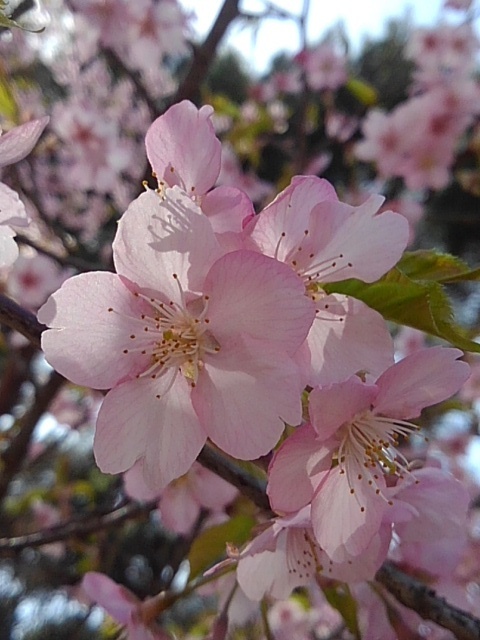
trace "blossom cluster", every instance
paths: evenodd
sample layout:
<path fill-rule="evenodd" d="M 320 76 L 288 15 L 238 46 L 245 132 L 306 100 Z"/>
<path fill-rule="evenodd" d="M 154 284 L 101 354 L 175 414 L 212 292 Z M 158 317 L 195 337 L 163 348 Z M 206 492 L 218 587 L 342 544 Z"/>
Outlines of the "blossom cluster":
<path fill-rule="evenodd" d="M 455 540 L 467 513 L 468 493 L 452 476 L 433 466 L 415 472 L 397 446 L 418 429 L 414 421 L 424 408 L 452 396 L 468 378 L 469 369 L 458 349 L 440 347 L 424 348 L 395 363 L 392 337 L 382 316 L 359 300 L 333 292 L 335 283 L 352 278 L 372 284 L 397 263 L 408 242 L 408 222 L 398 212 L 380 211 L 384 198 L 373 195 L 358 207 L 342 203 L 328 181 L 312 176 L 298 176 L 257 216 L 247 195 L 236 187 L 215 186 L 221 163 L 221 146 L 211 122 L 214 109 L 185 101 L 175 105 L 151 125 L 146 136 L 146 152 L 159 186 L 147 190 L 131 203 L 120 220 L 113 246 L 114 272 L 89 272 L 67 279 L 38 312 L 38 319 L 50 328 L 43 334 L 42 345 L 49 364 L 75 383 L 97 389 L 108 389 L 97 418 L 94 448 L 97 463 L 104 473 L 127 473 L 136 495 L 152 497 L 190 470 L 207 439 L 226 454 L 245 461 L 272 454 L 288 424 L 288 436 L 274 454 L 269 467 L 268 495 L 278 517 L 238 555 L 238 581 L 249 598 L 260 599 L 266 592 L 281 598 L 322 574 L 351 583 L 371 579 L 387 555 L 392 541 L 408 555 L 409 544 L 421 545 L 432 536 L 447 500 L 451 505 L 441 524 L 445 539 Z"/>

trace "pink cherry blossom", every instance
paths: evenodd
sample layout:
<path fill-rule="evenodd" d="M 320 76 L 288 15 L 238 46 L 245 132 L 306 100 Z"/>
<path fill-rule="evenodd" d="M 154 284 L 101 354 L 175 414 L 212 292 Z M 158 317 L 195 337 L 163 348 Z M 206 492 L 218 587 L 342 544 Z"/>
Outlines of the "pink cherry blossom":
<path fill-rule="evenodd" d="M 241 232 L 243 220 L 255 214 L 253 205 L 246 193 L 245 185 L 239 180 L 232 182 L 221 180 L 222 187 L 211 190 L 220 175 L 222 151 L 221 144 L 212 125 L 213 107 L 205 105 L 199 109 L 187 99 L 174 105 L 152 123 L 147 132 L 145 142 L 148 158 L 159 184 L 160 191 L 166 186 L 178 186 L 202 208 L 203 213 L 210 217 L 215 233 Z"/>
<path fill-rule="evenodd" d="M 214 185 L 220 171 L 221 151 L 221 142 L 217 139 L 211 120 L 214 108 L 206 104 L 198 110 L 191 102 L 185 100 L 172 106 L 161 116 L 154 121 L 147 132 L 145 141 L 148 159 L 159 182 L 171 186 L 178 185 L 190 196 L 199 196 L 205 193 Z"/>
<path fill-rule="evenodd" d="M 171 640 L 171 636 L 162 630 L 148 617 L 148 602 L 143 603 L 129 590 L 125 587 L 116 583 L 106 575 L 96 572 L 87 572 L 83 578 L 81 587 L 88 597 L 106 610 L 108 614 L 118 622 L 126 627 L 129 640 Z"/>
<path fill-rule="evenodd" d="M 399 436 L 407 436 L 418 428 L 405 420 L 418 417 L 423 407 L 442 401 L 457 391 L 468 377 L 470 367 L 465 363 L 457 360 L 462 354 L 459 350 L 436 347 L 420 350 L 388 368 L 372 385 L 355 376 L 343 382 L 315 389 L 310 393 L 309 412 L 313 427 L 307 425 L 302 427 L 280 447 L 271 464 L 268 491 L 272 507 L 279 513 L 292 512 L 311 501 L 313 530 L 317 541 L 330 558 L 336 562 L 343 562 L 362 553 L 378 530 L 392 501 L 388 494 L 384 476 L 409 474 L 408 463 L 396 448 Z M 299 493 L 290 491 L 292 486 L 301 487 Z M 330 469 L 332 461 L 339 463 Z"/>
<path fill-rule="evenodd" d="M 277 599 L 286 599 L 293 589 L 299 586 L 309 586 L 317 575 L 321 574 L 342 581 L 355 582 L 372 578 L 386 555 L 390 538 L 389 528 L 385 526 L 378 535 L 372 538 L 361 559 L 351 560 L 344 563 L 335 563 L 331 561 L 318 544 L 313 532 L 310 517 L 310 505 L 295 513 L 273 520 L 271 524 L 240 552 L 237 570 L 237 581 L 245 593 L 251 600 L 260 600 L 266 593 Z"/>
<path fill-rule="evenodd" d="M 195 462 L 189 471 L 183 476 L 171 482 L 159 495 L 158 508 L 162 523 L 165 527 L 181 535 L 190 533 L 202 509 L 208 510 L 214 513 L 222 513 L 225 507 L 234 500 L 238 493 L 237 489 L 227 482 Z M 126 493 L 130 496 L 137 499 L 147 500 L 155 498 L 158 493 L 146 486 L 143 477 L 142 465 L 137 463 L 125 473 L 124 477 Z"/>
<path fill-rule="evenodd" d="M 396 263 L 406 245 L 408 234 L 408 224 L 402 216 L 392 212 L 376 213 L 384 199 L 380 196 L 373 196 L 359 207 L 353 207 L 339 201 L 333 187 L 325 180 L 316 177 L 298 176 L 252 222 L 249 229 L 252 242 L 264 253 L 288 264 L 303 279 L 307 296 L 312 298 L 316 306 L 316 317 L 308 337 L 310 364 L 306 366 L 308 383 L 312 386 L 341 380 L 360 370 L 378 374 L 393 362 L 393 346 L 389 332 L 382 316 L 359 301 L 337 294 L 326 295 L 322 285 L 351 278 L 357 278 L 372 283 Z"/>
<path fill-rule="evenodd" d="M 393 550 L 393 558 L 397 561 L 406 563 L 417 569 L 422 569 L 435 576 L 451 576 L 459 562 L 466 545 L 467 519 L 470 497 L 466 486 L 454 478 L 452 474 L 436 467 L 428 466 L 415 472 L 415 481 L 408 477 L 398 482 L 397 486 L 391 489 L 389 494 L 394 503 L 393 507 L 387 514 L 394 522 L 397 543 Z"/>
<path fill-rule="evenodd" d="M 293 357 L 308 333 L 315 310 L 303 293 L 303 282 L 286 266 L 260 253 L 242 250 L 224 254 L 207 217 L 179 187 L 166 188 L 162 195 L 149 190 L 132 203 L 120 221 L 112 252 L 118 274 L 89 272 L 67 280 L 39 311 L 38 318 L 53 328 L 43 334 L 43 347 L 47 358 L 54 367 L 76 383 L 97 388 L 111 388 L 99 411 L 94 447 L 97 463 L 105 473 L 122 473 L 141 459 L 147 483 L 157 490 L 187 472 L 208 437 L 224 451 L 241 459 L 252 459 L 268 453 L 283 432 L 284 422 L 297 425 L 301 419 L 301 383 Z"/>
<path fill-rule="evenodd" d="M 327 44 L 322 44 L 312 50 L 302 52 L 296 57 L 299 64 L 304 68 L 309 86 L 314 90 L 329 89 L 336 89 L 346 82 L 347 77 L 346 68 L 346 57 L 337 53 L 331 45 Z"/>
<path fill-rule="evenodd" d="M 7 284 L 9 294 L 17 301 L 24 306 L 31 309 L 36 309 L 45 302 L 48 296 L 60 286 L 65 279 L 71 275 L 69 271 L 63 270 L 50 258 L 41 254 L 33 255 L 25 255 L 21 254 L 10 270 Z"/>
<path fill-rule="evenodd" d="M 0 182 L 0 267 L 12 265 L 18 255 L 18 248 L 13 239 L 15 235 L 14 227 L 23 227 L 28 225 L 28 219 L 25 208 L 17 193 L 4 184 Z M 17 162 L 24 158 L 33 149 L 49 120 L 48 116 L 21 125 L 0 136 L 0 168 Z"/>

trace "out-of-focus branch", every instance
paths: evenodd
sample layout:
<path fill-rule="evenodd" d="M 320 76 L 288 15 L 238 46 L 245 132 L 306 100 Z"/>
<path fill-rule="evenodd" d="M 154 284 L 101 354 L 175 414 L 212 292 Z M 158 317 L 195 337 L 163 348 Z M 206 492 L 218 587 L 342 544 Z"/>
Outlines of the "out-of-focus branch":
<path fill-rule="evenodd" d="M 83 515 L 61 524 L 29 534 L 8 538 L 0 538 L 0 551 L 3 555 L 7 553 L 16 552 L 28 547 L 35 547 L 54 542 L 64 541 L 70 537 L 87 535 L 102 530 L 115 527 L 127 520 L 147 515 L 157 507 L 159 501 L 155 499 L 144 503 L 130 502 L 112 511 L 103 514 L 87 517 Z"/>
<path fill-rule="evenodd" d="M 297 130 L 296 142 L 297 141 L 294 173 L 301 175 L 304 171 L 307 159 L 307 128 L 306 124 L 308 107 L 311 91 L 308 84 L 305 69 L 302 69 L 301 76 L 302 90 L 300 96 L 300 101 L 298 106 L 295 126 Z M 303 4 L 302 13 L 298 19 L 298 24 L 301 47 L 301 51 L 305 51 L 307 47 L 307 26 L 310 3 L 310 0 L 303 0 Z"/>
<path fill-rule="evenodd" d="M 0 415 L 11 413 L 13 408 L 19 400 L 22 384 L 29 379 L 29 371 L 31 361 L 37 350 L 30 344 L 28 344 L 21 348 L 12 350 L 9 354 L 5 362 L 0 383 Z"/>
<path fill-rule="evenodd" d="M 402 604 L 415 611 L 424 619 L 430 620 L 453 633 L 458 640 L 480 640 L 480 620 L 461 610 L 451 605 L 443 598 L 437 595 L 433 589 L 412 577 L 404 573 L 392 563 L 387 560 L 377 572 L 376 579 Z"/>
<path fill-rule="evenodd" d="M 19 424 L 14 427 L 17 431 L 16 435 L 11 439 L 7 449 L 1 454 L 0 494 L 0 500 L 5 496 L 10 482 L 19 470 L 26 457 L 33 432 L 39 420 L 48 407 L 65 380 L 62 376 L 55 371 L 53 371 L 48 381 L 41 387 L 37 391 L 34 402 L 28 412 L 19 420 Z"/>
<path fill-rule="evenodd" d="M 231 22 L 240 15 L 239 4 L 239 0 L 225 0 L 216 20 L 204 42 L 200 47 L 194 48 L 193 59 L 187 74 L 175 93 L 172 103 L 180 102 L 181 100 L 188 99 L 198 104 L 200 97 L 200 88 L 202 83 L 206 76 L 219 44 Z"/>
<path fill-rule="evenodd" d="M 16 234 L 16 241 L 24 245 L 34 248 L 37 252 L 50 258 L 56 262 L 61 266 L 65 268 L 72 267 L 81 272 L 100 270 L 107 270 L 108 266 L 101 264 L 95 264 L 72 255 L 63 256 L 40 245 L 26 237 L 20 234 Z"/>
<path fill-rule="evenodd" d="M 0 323 L 3 324 L 20 333 L 25 337 L 35 346 L 40 348 L 40 341 L 42 332 L 46 327 L 38 321 L 35 315 L 31 312 L 23 308 L 7 296 L 0 294 Z"/>
<path fill-rule="evenodd" d="M 134 71 L 126 65 L 121 58 L 112 48 L 104 47 L 101 50 L 108 64 L 114 73 L 118 72 L 129 79 L 134 85 L 137 96 L 145 103 L 149 110 L 152 119 L 156 118 L 159 114 L 159 110 L 155 101 L 141 81 L 139 73 Z"/>

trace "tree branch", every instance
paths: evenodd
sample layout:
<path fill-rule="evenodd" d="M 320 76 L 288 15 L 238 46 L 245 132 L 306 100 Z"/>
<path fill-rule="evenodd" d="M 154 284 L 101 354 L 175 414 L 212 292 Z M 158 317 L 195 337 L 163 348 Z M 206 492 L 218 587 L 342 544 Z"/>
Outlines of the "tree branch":
<path fill-rule="evenodd" d="M 75 536 L 83 536 L 101 530 L 115 527 L 124 521 L 146 515 L 156 508 L 158 504 L 158 498 L 144 503 L 131 502 L 119 508 L 101 515 L 94 515 L 87 519 L 84 514 L 69 521 L 34 533 L 8 538 L 0 538 L 0 554 L 17 552 L 28 547 L 37 547 L 48 543 L 64 541 L 68 538 Z"/>
<path fill-rule="evenodd" d="M 453 633 L 458 640 L 480 640 L 480 620 L 461 610 L 451 605 L 443 598 L 437 595 L 433 589 L 401 571 L 392 563 L 387 560 L 377 572 L 376 579 L 381 584 L 402 604 L 415 611 L 424 619 L 430 620 Z"/>
<path fill-rule="evenodd" d="M 35 315 L 31 312 L 23 308 L 10 298 L 0 293 L 0 323 L 3 324 L 20 333 L 25 337 L 35 346 L 40 348 L 41 334 L 46 327 L 38 321 Z"/>
<path fill-rule="evenodd" d="M 228 459 L 223 455 L 216 451 L 211 446 L 206 445 L 199 454 L 198 461 L 203 466 L 222 478 L 237 488 L 242 494 L 246 496 L 257 506 L 268 514 L 269 513 L 273 516 L 268 498 L 266 494 L 266 482 L 253 476 L 232 461 Z"/>
<path fill-rule="evenodd" d="M 138 97 L 143 101 L 149 110 L 152 119 L 156 118 L 159 114 L 159 110 L 156 103 L 145 87 L 140 78 L 140 74 L 128 67 L 114 49 L 107 47 L 99 49 L 106 59 L 107 63 L 114 73 L 118 75 L 118 73 L 130 79 L 134 86 Z"/>
<path fill-rule="evenodd" d="M 27 454 L 29 445 L 35 428 L 39 420 L 60 388 L 66 380 L 59 373 L 53 371 L 48 381 L 37 391 L 34 402 L 29 411 L 20 419 L 17 427 L 18 431 L 11 440 L 7 448 L 1 455 L 1 462 L 2 472 L 0 476 L 0 500 L 5 496 L 10 482 L 13 478 L 20 468 Z"/>
<path fill-rule="evenodd" d="M 175 93 L 172 103 L 176 103 L 188 98 L 193 102 L 198 103 L 200 98 L 200 87 L 206 76 L 219 44 L 228 27 L 233 20 L 240 15 L 239 6 L 239 0 L 225 0 L 225 1 L 210 32 L 201 46 L 194 49 L 193 60 L 187 74 Z"/>

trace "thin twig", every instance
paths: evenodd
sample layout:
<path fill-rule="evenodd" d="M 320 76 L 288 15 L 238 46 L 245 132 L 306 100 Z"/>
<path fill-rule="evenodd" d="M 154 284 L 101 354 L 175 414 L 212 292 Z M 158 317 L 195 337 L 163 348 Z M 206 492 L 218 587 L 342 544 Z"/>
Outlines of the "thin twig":
<path fill-rule="evenodd" d="M 61 267 L 66 268 L 72 267 L 80 272 L 84 272 L 102 270 L 107 270 L 106 266 L 100 263 L 96 264 L 87 261 L 72 255 L 61 255 L 47 248 L 43 247 L 25 236 L 18 234 L 16 236 L 16 241 L 26 246 L 34 248 L 37 252 L 46 256 L 58 263 Z"/>
<path fill-rule="evenodd" d="M 100 515 L 94 515 L 89 518 L 83 515 L 65 522 L 37 532 L 9 538 L 0 538 L 0 553 L 19 551 L 28 547 L 37 547 L 48 543 L 64 541 L 69 538 L 83 536 L 102 530 L 115 527 L 127 520 L 147 515 L 158 506 L 158 498 L 144 503 L 132 502 L 114 510 Z"/>
<path fill-rule="evenodd" d="M 14 427 L 17 431 L 15 436 L 11 440 L 7 448 L 1 455 L 1 462 L 2 472 L 0 476 L 0 500 L 4 497 L 13 478 L 20 469 L 22 464 L 26 457 L 34 430 L 39 420 L 46 410 L 65 380 L 59 373 L 53 371 L 50 376 L 49 380 L 41 387 L 37 391 L 34 402 L 29 410 L 19 421 L 18 425 Z"/>
<path fill-rule="evenodd" d="M 46 327 L 38 321 L 35 315 L 22 307 L 10 298 L 0 293 L 0 324 L 3 324 L 20 333 L 30 341 L 35 346 L 40 348 L 41 334 Z"/>
<path fill-rule="evenodd" d="M 150 95 L 145 86 L 141 81 L 140 74 L 127 66 L 113 48 L 105 47 L 100 50 L 110 67 L 115 73 L 119 72 L 130 80 L 134 86 L 136 94 L 146 105 L 149 110 L 151 118 L 153 119 L 159 115 L 159 109 L 152 96 Z"/>

